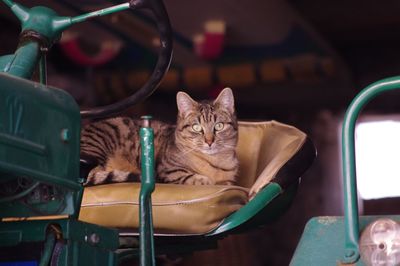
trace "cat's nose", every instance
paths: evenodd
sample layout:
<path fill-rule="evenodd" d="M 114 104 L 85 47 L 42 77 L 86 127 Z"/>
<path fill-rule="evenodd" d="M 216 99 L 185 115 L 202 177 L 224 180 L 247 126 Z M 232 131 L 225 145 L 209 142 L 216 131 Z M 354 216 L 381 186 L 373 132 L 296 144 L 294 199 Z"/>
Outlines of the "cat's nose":
<path fill-rule="evenodd" d="M 210 148 L 211 146 L 214 141 L 213 137 L 207 137 L 206 136 L 205 141 L 208 145 Z"/>

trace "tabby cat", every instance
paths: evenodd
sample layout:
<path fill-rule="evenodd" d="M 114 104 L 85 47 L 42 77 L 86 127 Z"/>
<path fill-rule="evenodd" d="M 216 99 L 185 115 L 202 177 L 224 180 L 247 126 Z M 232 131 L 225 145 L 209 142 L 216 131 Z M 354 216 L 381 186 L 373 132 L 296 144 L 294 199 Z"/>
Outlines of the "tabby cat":
<path fill-rule="evenodd" d="M 238 137 L 238 126 L 234 106 L 234 98 L 230 88 L 225 88 L 214 101 L 195 102 L 188 94 L 178 91 L 177 98 L 178 115 L 176 126 L 157 121 L 152 121 L 151 126 L 154 131 L 154 139 L 156 166 L 157 182 L 167 183 L 201 185 L 216 184 L 235 184 L 238 167 L 238 161 L 235 150 Z M 110 183 L 136 181 L 140 181 L 140 153 L 139 130 L 142 121 L 123 117 L 118 117 L 95 122 L 84 127 L 81 133 L 81 157 L 94 159 L 97 165 L 89 174 L 85 185 L 89 186 Z"/>

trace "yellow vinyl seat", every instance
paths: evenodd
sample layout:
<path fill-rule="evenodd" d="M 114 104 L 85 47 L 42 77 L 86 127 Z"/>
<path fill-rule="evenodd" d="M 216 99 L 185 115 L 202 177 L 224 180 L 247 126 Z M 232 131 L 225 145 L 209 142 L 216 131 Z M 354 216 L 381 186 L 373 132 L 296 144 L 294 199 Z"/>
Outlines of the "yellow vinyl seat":
<path fill-rule="evenodd" d="M 239 140 L 237 150 L 240 165 L 238 182 L 238 186 L 203 186 L 164 184 L 157 184 L 152 196 L 154 231 L 156 235 L 200 235 L 231 230 L 249 222 L 257 216 L 265 217 L 270 215 L 262 212 L 272 202 L 292 186 L 297 187 L 300 177 L 311 164 L 315 156 L 315 149 L 312 143 L 305 133 L 294 127 L 274 121 L 264 122 L 239 122 Z M 137 233 L 139 225 L 139 200 L 140 183 L 118 183 L 89 187 L 85 188 L 79 216 L 79 220 L 100 225 Z"/>

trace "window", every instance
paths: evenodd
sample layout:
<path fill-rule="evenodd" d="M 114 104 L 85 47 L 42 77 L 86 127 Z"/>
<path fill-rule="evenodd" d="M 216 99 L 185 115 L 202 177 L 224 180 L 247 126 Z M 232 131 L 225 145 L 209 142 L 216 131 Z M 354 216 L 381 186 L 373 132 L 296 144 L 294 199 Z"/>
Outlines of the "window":
<path fill-rule="evenodd" d="M 400 117 L 397 117 L 397 122 L 394 116 L 376 116 L 363 119 L 356 127 L 356 136 L 355 140 L 356 148 L 356 164 L 358 189 L 361 197 L 366 200 L 400 196 Z"/>

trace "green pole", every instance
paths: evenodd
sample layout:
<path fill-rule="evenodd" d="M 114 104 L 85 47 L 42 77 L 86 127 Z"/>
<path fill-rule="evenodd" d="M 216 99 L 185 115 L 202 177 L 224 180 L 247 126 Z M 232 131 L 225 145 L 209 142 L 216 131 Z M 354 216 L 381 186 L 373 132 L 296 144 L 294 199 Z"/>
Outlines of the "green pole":
<path fill-rule="evenodd" d="M 56 237 L 54 233 L 53 232 L 49 232 L 47 235 L 44 247 L 42 256 L 40 262 L 39 266 L 48 266 L 52 256 L 54 247 L 56 242 Z"/>
<path fill-rule="evenodd" d="M 96 17 L 102 16 L 129 9 L 130 7 L 129 3 L 124 3 L 118 5 L 96 11 L 81 15 L 71 18 L 71 23 L 73 24 L 81 22 L 91 18 Z"/>
<path fill-rule="evenodd" d="M 363 90 L 354 98 L 345 115 L 342 127 L 342 161 L 343 173 L 344 195 L 345 229 L 345 252 L 343 262 L 347 264 L 356 262 L 359 258 L 359 247 L 358 243 L 359 239 L 359 226 L 358 213 L 357 190 L 356 178 L 355 157 L 355 149 L 354 134 L 356 121 L 361 111 L 369 101 L 385 91 L 400 89 L 400 76 L 397 76 L 381 80 L 370 85 Z"/>
<path fill-rule="evenodd" d="M 24 44 L 18 48 L 10 62 L 3 71 L 12 75 L 14 75 L 23 78 L 30 79 L 34 71 L 40 56 L 40 48 L 38 43 L 34 42 L 30 42 Z"/>
<path fill-rule="evenodd" d="M 21 5 L 13 2 L 14 1 L 8 0 L 3 0 L 3 1 L 12 11 L 20 21 L 20 22 L 24 22 L 28 20 L 29 16 L 29 12 L 28 9 Z"/>
<path fill-rule="evenodd" d="M 11 8 L 14 4 L 14 2 L 10 0 L 3 0 L 4 3 Z"/>
<path fill-rule="evenodd" d="M 150 123 L 151 116 L 143 116 L 143 125 L 140 129 L 141 157 L 141 187 L 139 199 L 140 205 L 139 204 L 140 240 L 140 265 L 142 266 L 155 265 L 155 257 L 153 233 L 152 213 L 151 194 L 154 190 L 155 186 L 154 169 L 155 162 L 154 159 L 154 133 Z"/>

